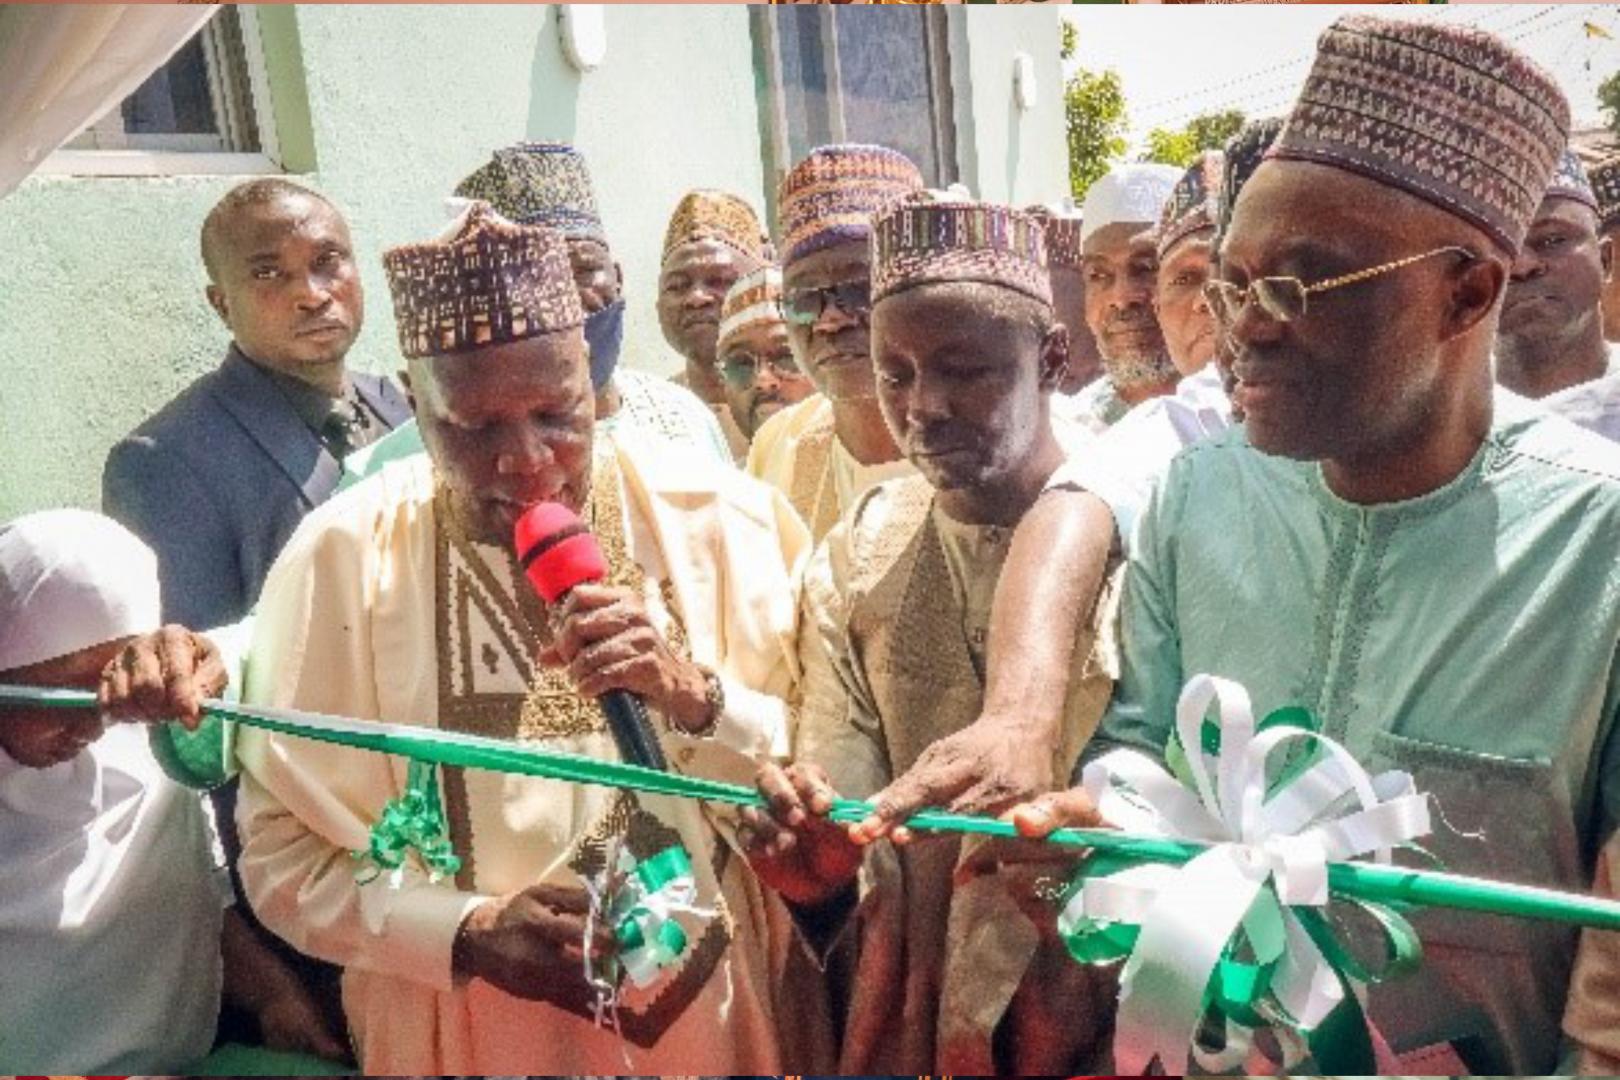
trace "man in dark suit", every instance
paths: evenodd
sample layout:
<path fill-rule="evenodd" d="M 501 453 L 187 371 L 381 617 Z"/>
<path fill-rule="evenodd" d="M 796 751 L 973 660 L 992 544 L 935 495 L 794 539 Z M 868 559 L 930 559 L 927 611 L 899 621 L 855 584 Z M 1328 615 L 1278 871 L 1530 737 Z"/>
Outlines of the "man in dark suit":
<path fill-rule="evenodd" d="M 363 323 L 363 293 L 346 222 L 336 208 L 320 195 L 283 179 L 246 182 L 225 195 L 205 219 L 200 247 L 208 275 L 207 299 L 233 336 L 222 365 L 190 385 L 111 450 L 103 474 L 103 510 L 146 541 L 158 554 L 165 620 L 204 628 L 233 623 L 251 611 L 270 565 L 303 516 L 330 496 L 342 473 L 342 456 L 375 440 L 410 415 L 405 397 L 389 380 L 345 370 L 344 360 Z"/>
<path fill-rule="evenodd" d="M 211 628 L 237 623 L 253 609 L 271 564 L 303 517 L 335 492 L 347 453 L 372 443 L 411 414 L 404 394 L 389 380 L 345 370 L 345 358 L 363 324 L 363 294 L 346 221 L 323 196 L 285 180 L 267 179 L 245 182 L 225 195 L 202 224 L 201 253 L 208 275 L 207 299 L 233 337 L 221 366 L 194 382 L 112 449 L 103 472 L 103 508 L 157 552 L 164 621 Z M 254 932 L 290 961 L 323 1005 L 330 1034 L 342 1035 L 335 969 L 292 952 L 253 919 Z M 234 823 L 235 783 L 214 792 L 217 818 L 233 878 L 240 847 Z M 249 1017 L 223 1015 L 223 1037 L 249 1041 L 269 1037 Z"/>

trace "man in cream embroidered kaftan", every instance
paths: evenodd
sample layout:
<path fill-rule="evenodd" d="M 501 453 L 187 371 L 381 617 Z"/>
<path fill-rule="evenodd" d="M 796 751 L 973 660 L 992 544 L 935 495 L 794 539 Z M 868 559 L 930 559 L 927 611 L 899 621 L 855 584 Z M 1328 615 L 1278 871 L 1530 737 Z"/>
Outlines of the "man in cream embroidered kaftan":
<path fill-rule="evenodd" d="M 310 516 L 272 572 L 261 601 L 244 688 L 245 702 L 473 733 L 614 761 L 620 756 L 593 697 L 611 688 L 640 693 L 673 768 L 738 781 L 783 747 L 792 665 L 792 567 L 807 538 L 782 496 L 740 475 L 675 453 L 596 448 L 582 311 L 560 233 L 511 224 L 478 202 L 437 241 L 395 249 L 385 257 L 413 401 L 428 454 L 391 465 Z M 405 761 L 250 731 L 240 736 L 242 880 L 263 921 L 301 949 L 344 966 L 345 1011 L 364 1072 L 418 1074 L 772 1073 L 780 1065 L 767 952 L 769 905 L 728 843 L 724 824 L 700 804 L 488 772 L 443 768 L 440 786 L 450 840 L 462 862 L 453 880 L 436 880 L 416 861 L 371 879 L 350 852 L 367 848 L 370 826 L 407 785 Z M 599 971 L 612 935 L 592 935 L 584 882 L 615 860 L 620 844 L 642 860 L 677 842 L 690 854 L 697 912 L 677 916 L 688 946 L 646 986 L 622 982 L 612 1026 L 598 1026 L 586 960 Z M 508 541 L 522 508 L 546 500 L 569 505 L 600 540 L 609 577 L 543 610 L 517 566 Z"/>

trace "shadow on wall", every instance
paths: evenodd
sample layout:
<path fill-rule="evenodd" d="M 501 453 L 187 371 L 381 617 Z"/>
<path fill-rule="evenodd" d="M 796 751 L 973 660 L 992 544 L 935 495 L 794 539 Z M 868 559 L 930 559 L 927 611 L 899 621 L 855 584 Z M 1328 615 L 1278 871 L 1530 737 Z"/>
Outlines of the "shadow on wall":
<path fill-rule="evenodd" d="M 1007 138 L 1005 183 L 1006 201 L 1008 205 L 1019 206 L 1025 202 L 1018 185 L 1018 175 L 1022 144 L 1022 135 L 1026 113 L 1021 107 L 1016 92 L 1008 92 Z M 1011 87 L 1013 82 L 1014 72 L 1008 69 L 1004 85 Z"/>
<path fill-rule="evenodd" d="M 581 75 L 563 54 L 560 36 L 561 28 L 557 5 L 536 8 L 544 13 L 531 70 L 530 87 L 531 97 L 526 130 L 547 141 L 575 143 Z"/>

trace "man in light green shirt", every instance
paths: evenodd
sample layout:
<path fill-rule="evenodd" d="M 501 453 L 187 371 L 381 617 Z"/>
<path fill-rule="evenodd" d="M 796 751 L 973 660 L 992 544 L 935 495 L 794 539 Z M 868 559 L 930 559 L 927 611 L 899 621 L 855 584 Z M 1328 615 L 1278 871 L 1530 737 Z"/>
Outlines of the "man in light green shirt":
<path fill-rule="evenodd" d="M 1182 452 L 1149 503 L 1132 542 L 1122 609 L 1123 675 L 1089 756 L 1123 745 L 1163 754 L 1185 680 L 1204 672 L 1244 684 L 1260 718 L 1283 706 L 1304 706 L 1370 770 L 1407 769 L 1439 809 L 1429 847 L 1452 872 L 1583 891 L 1598 850 L 1620 816 L 1620 748 L 1613 734 L 1620 705 L 1620 563 L 1620 452 L 1492 386 L 1490 353 L 1509 267 L 1564 142 L 1568 106 L 1549 78 L 1499 40 L 1475 32 L 1347 15 L 1325 34 L 1299 106 L 1239 199 L 1210 298 L 1229 336 L 1245 426 Z M 1411 916 L 1425 946 L 1418 973 L 1373 988 L 1368 1014 L 1408 1072 L 1547 1073 L 1556 1065 L 1576 932 L 1552 925 L 1428 910 Z M 1015 811 L 1026 833 L 1095 817 L 1077 788 Z M 1419 95 L 1387 74 L 1420 62 L 1436 69 Z M 1461 125 L 1466 149 L 1444 150 L 1421 132 Z"/>

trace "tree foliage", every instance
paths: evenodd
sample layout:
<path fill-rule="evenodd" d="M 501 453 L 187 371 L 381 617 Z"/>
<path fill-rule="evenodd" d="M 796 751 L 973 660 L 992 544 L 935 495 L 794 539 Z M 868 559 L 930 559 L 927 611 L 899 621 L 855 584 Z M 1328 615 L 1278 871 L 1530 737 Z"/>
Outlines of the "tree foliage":
<path fill-rule="evenodd" d="M 1182 167 L 1188 167 L 1201 151 L 1220 148 L 1245 124 L 1245 114 L 1238 110 L 1225 110 L 1220 112 L 1200 115 L 1190 120 L 1182 129 L 1155 128 L 1149 132 L 1142 160 Z"/>
<path fill-rule="evenodd" d="M 1597 88 L 1597 95 L 1600 107 L 1605 115 L 1606 126 L 1616 137 L 1620 137 L 1620 72 L 1616 72 L 1602 81 Z"/>
<path fill-rule="evenodd" d="M 1093 72 L 1081 69 L 1067 80 L 1064 93 L 1071 191 L 1076 199 L 1083 198 L 1086 189 L 1124 156 L 1127 146 L 1125 135 L 1128 123 L 1124 96 L 1120 77 L 1113 71 Z"/>

